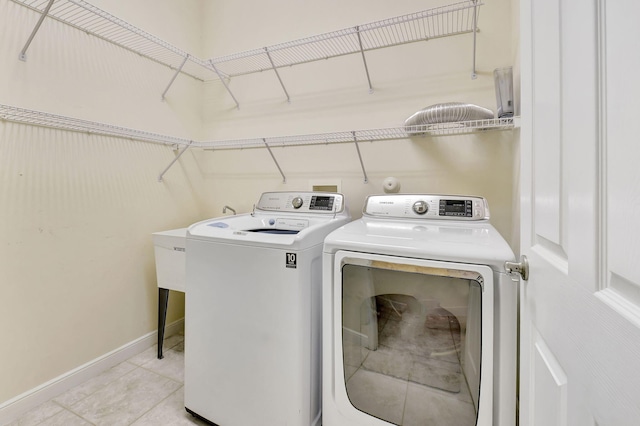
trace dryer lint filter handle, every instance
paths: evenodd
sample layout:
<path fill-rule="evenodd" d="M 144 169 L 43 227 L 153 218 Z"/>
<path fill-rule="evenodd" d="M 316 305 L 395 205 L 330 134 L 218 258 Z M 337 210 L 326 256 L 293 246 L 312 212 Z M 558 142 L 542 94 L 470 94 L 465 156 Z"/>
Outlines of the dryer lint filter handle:
<path fill-rule="evenodd" d="M 466 196 L 417 194 L 388 194 L 386 195 L 374 195 L 367 198 L 363 212 L 367 216 L 412 219 L 447 220 L 469 221 L 488 220 L 490 216 L 487 200 L 481 197 Z"/>

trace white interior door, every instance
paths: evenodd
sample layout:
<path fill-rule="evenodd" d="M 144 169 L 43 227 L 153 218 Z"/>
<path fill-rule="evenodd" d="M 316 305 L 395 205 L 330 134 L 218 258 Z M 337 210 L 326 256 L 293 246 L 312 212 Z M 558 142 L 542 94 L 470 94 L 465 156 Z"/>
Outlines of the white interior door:
<path fill-rule="evenodd" d="M 640 424 L 640 267 L 640 143 L 636 124 L 640 119 L 640 56 L 638 52 L 640 3 L 630 0 L 521 0 L 521 20 L 522 158 L 521 165 L 521 251 L 530 261 L 530 279 L 521 286 L 521 343 L 520 426 L 573 425 L 577 426 L 606 425 L 616 426 Z"/>

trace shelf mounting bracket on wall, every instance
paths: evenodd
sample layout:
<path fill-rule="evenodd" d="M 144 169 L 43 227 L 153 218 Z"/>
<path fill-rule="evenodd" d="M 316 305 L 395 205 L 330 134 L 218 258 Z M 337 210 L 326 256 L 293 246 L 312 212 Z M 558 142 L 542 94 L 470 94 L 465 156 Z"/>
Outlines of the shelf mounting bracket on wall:
<path fill-rule="evenodd" d="M 176 156 L 164 170 L 159 174 L 158 178 L 158 182 L 162 182 L 164 174 L 168 171 L 175 162 L 183 155 L 186 150 L 190 148 L 193 142 L 194 141 L 190 141 L 189 144 L 185 145 L 178 153 Z"/>
<path fill-rule="evenodd" d="M 177 69 L 174 75 L 170 81 L 168 85 L 162 94 L 161 99 L 163 101 L 164 101 L 166 93 L 167 93 L 170 87 L 171 87 L 175 80 L 182 70 L 182 69 L 189 58 L 190 54 L 187 54 L 184 59 L 180 66 Z"/>
<path fill-rule="evenodd" d="M 269 51 L 267 47 L 264 48 L 264 49 L 271 65 L 273 70 L 275 73 L 286 96 L 287 98 L 287 102 L 291 103 L 290 102 L 290 97 L 285 87 L 273 60 Z"/>
<path fill-rule="evenodd" d="M 283 183 L 286 183 L 286 178 L 279 164 L 265 138 L 261 139 L 263 140 L 264 144 L 271 156 L 283 179 Z"/>
<path fill-rule="evenodd" d="M 44 10 L 41 15 L 32 32 L 24 46 L 19 55 L 19 59 L 22 61 L 26 61 L 27 57 L 26 56 L 26 52 L 28 48 L 33 40 L 41 25 L 45 18 L 48 14 L 55 0 L 49 0 L 49 2 Z"/>
<path fill-rule="evenodd" d="M 362 158 L 360 150 L 358 144 L 357 136 L 355 131 L 352 131 L 353 138 L 357 152 L 361 166 L 364 177 L 364 184 L 368 183 L 368 179 L 367 175 Z"/>
<path fill-rule="evenodd" d="M 373 93 L 374 91 L 372 85 L 368 68 L 367 64 L 364 50 L 359 26 L 356 26 L 355 29 L 357 34 L 359 46 L 364 66 L 366 75 L 368 81 L 369 89 L 369 93 Z"/>
<path fill-rule="evenodd" d="M 231 91 L 223 75 L 218 69 L 215 65 L 213 59 L 210 59 L 209 62 L 215 73 L 218 75 L 219 79 L 222 83 L 227 91 L 233 99 L 238 109 L 240 108 L 240 106 L 236 98 Z"/>

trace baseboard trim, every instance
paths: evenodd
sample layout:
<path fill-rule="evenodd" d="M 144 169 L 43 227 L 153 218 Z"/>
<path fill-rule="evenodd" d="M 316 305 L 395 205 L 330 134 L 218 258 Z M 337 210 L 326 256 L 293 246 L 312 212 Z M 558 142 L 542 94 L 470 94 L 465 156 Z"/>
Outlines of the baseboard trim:
<path fill-rule="evenodd" d="M 53 398 L 124 361 L 142 352 L 157 343 L 157 331 L 153 331 L 89 362 L 65 373 L 28 391 L 0 404 L 0 425 L 5 425 L 15 420 L 28 411 Z M 166 326 L 165 331 L 165 338 L 184 330 L 184 317 Z"/>

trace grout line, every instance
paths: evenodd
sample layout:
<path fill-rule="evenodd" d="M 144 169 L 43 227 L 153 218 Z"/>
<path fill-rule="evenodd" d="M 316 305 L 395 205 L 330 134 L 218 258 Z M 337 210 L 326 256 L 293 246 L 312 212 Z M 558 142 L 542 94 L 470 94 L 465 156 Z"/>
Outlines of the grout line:
<path fill-rule="evenodd" d="M 135 423 L 147 414 L 153 410 L 165 401 L 171 397 L 177 392 L 182 391 L 183 393 L 184 389 L 184 384 L 182 384 L 179 388 L 162 399 L 156 404 L 148 410 L 135 419 L 129 423 L 129 425 L 133 425 Z"/>
<path fill-rule="evenodd" d="M 78 413 L 72 410 L 72 409 L 68 409 L 66 410 L 80 418 L 84 421 L 91 425 L 95 426 L 96 424 L 89 420 L 84 417 Z"/>
<path fill-rule="evenodd" d="M 79 387 L 100 376 L 95 376 L 89 379 L 73 388 L 70 389 L 66 392 L 51 399 L 52 401 L 66 409 L 73 412 L 75 414 L 79 415 L 72 411 L 72 406 L 77 404 L 96 393 L 106 388 L 113 383 L 118 380 L 132 372 L 136 370 L 139 366 L 136 365 L 125 360 L 106 371 L 101 374 L 104 374 L 116 367 L 125 363 L 132 365 L 134 368 L 121 374 L 106 382 L 101 385 L 93 391 L 82 397 L 68 406 L 62 403 L 54 400 L 57 398 Z"/>
<path fill-rule="evenodd" d="M 144 366 L 154 360 L 151 360 L 138 367 L 147 371 L 155 374 L 159 376 L 167 379 L 182 385 L 183 386 L 184 386 L 184 382 L 179 381 L 174 378 L 170 377 L 155 370 L 153 370 L 147 367 Z M 168 350 L 171 351 L 171 350 L 172 349 Z"/>

